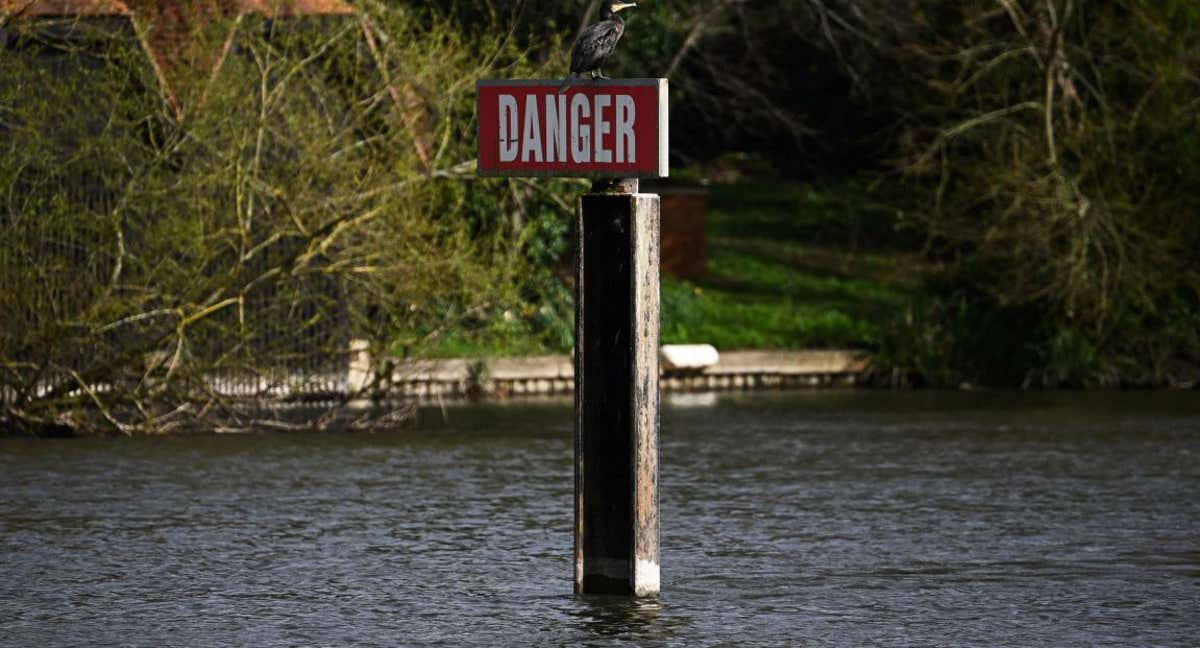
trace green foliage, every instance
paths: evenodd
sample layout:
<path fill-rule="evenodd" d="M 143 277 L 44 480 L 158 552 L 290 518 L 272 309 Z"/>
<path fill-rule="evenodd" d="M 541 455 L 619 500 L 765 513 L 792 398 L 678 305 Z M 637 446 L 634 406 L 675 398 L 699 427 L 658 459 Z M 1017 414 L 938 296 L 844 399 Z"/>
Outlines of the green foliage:
<path fill-rule="evenodd" d="M 514 310 L 525 332 L 562 344 L 563 290 L 549 290 L 553 275 L 544 260 L 562 254 L 563 186 L 474 179 L 474 82 L 496 54 L 498 25 L 483 36 L 468 36 L 441 20 L 378 4 L 355 18 L 268 22 L 251 16 L 222 25 L 233 33 L 233 46 L 215 73 L 165 75 L 201 83 L 184 94 L 180 113 L 166 99 L 179 88 L 161 85 L 134 30 L 125 25 L 33 21 L 17 23 L 0 64 L 0 195 L 5 234 L 0 260 L 0 384 L 3 420 L 22 425 L 148 433 L 228 415 L 222 384 L 234 383 L 250 396 L 275 396 L 300 387 L 293 380 L 335 370 L 346 357 L 350 337 L 365 337 L 377 348 L 424 355 L 449 336 L 468 341 L 510 332 Z M 509 46 L 511 74 L 537 75 Z"/>
<path fill-rule="evenodd" d="M 900 49 L 897 60 L 901 78 L 926 79 L 923 91 L 896 98 L 910 127 L 903 171 L 910 181 L 906 209 L 920 216 L 934 257 L 945 269 L 936 287 L 947 304 L 966 294 L 972 311 L 985 312 L 1024 334 L 1024 376 L 976 369 L 970 380 L 1045 386 L 1189 383 L 1200 369 L 1200 346 L 1177 330 L 1200 328 L 1200 201 L 1193 187 L 1200 176 L 1200 88 L 1193 72 L 1200 67 L 1200 42 L 1195 3 L 1126 1 L 1099 4 L 1057 0 L 1041 4 L 966 2 L 955 15 L 940 15 L 938 35 Z M 975 365 L 1003 365 L 1013 352 L 1010 344 L 975 347 L 988 359 Z M 1169 369 L 1151 369 L 1151 359 L 1166 345 L 1176 359 Z M 1034 325 L 1023 318 L 1033 312 Z"/>

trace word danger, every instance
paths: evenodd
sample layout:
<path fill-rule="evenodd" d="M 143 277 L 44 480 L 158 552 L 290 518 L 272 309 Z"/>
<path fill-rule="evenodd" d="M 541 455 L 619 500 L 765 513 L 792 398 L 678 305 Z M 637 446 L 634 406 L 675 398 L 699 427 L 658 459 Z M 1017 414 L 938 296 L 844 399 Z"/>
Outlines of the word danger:
<path fill-rule="evenodd" d="M 521 176 L 658 177 L 667 175 L 666 153 L 667 146 L 666 81 L 654 79 L 579 81 L 560 92 L 561 80 L 480 81 L 478 86 L 479 149 L 478 168 L 480 175 Z"/>
<path fill-rule="evenodd" d="M 544 96 L 526 95 L 523 109 L 519 108 L 517 98 L 509 93 L 498 96 L 499 162 L 566 162 L 569 147 L 569 161 L 576 163 L 636 163 L 636 135 L 634 130 L 636 106 L 632 96 L 624 94 L 572 95 L 569 106 L 565 94 Z"/>

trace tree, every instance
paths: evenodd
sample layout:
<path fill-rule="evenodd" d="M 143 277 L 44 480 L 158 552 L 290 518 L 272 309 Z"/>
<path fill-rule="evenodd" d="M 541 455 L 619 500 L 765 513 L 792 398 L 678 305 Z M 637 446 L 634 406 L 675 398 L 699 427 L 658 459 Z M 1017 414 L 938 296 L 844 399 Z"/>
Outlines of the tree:
<path fill-rule="evenodd" d="M 285 423 L 267 407 L 289 394 L 337 400 L 335 408 L 313 418 L 312 426 L 330 425 L 350 395 L 323 392 L 337 366 L 344 366 L 350 337 L 368 338 L 379 351 L 417 353 L 455 323 L 498 318 L 543 271 L 528 265 L 526 234 L 513 237 L 508 212 L 559 208 L 553 189 L 525 198 L 496 181 L 474 190 L 473 83 L 496 58 L 495 39 L 471 37 L 402 8 L 379 4 L 350 17 L 303 22 L 237 17 L 228 57 L 214 75 L 199 75 L 201 102 L 173 111 L 157 92 L 158 83 L 132 29 L 88 22 L 38 21 L 9 24 L 10 48 L 0 60 L 0 196 L 5 238 L 0 248 L 0 396 L 0 423 L 25 429 L 149 433 L 187 427 Z M 381 365 L 376 377 L 391 378 Z"/>

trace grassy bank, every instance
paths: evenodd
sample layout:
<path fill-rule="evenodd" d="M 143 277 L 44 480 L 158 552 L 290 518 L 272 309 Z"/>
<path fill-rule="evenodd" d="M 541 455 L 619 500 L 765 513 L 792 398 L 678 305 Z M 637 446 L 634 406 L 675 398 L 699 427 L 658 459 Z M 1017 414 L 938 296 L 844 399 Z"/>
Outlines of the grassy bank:
<path fill-rule="evenodd" d="M 708 272 L 698 280 L 682 280 L 664 275 L 662 287 L 662 338 L 664 343 L 709 343 L 721 349 L 877 348 L 889 324 L 918 291 L 923 267 L 902 232 L 896 232 L 896 215 L 863 203 L 857 186 L 849 185 L 834 190 L 794 184 L 741 182 L 711 186 L 708 220 Z M 568 352 L 572 344 L 570 294 L 539 295 L 533 302 L 500 310 L 461 329 L 447 329 L 432 346 L 432 355 L 447 357 L 509 356 Z"/>
<path fill-rule="evenodd" d="M 719 348 L 801 348 L 840 347 L 875 348 L 886 323 L 911 298 L 923 269 L 914 254 L 905 250 L 894 229 L 895 216 L 864 204 L 854 195 L 852 186 L 835 191 L 800 185 L 743 183 L 712 186 L 710 191 L 708 275 L 694 282 L 665 278 L 663 288 L 663 340 L 668 343 L 710 343 Z"/>

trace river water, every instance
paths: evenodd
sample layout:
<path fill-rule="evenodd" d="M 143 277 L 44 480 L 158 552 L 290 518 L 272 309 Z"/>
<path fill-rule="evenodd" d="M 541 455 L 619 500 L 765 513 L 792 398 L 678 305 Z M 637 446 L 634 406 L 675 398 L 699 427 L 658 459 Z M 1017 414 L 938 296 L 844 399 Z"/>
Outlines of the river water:
<path fill-rule="evenodd" d="M 1196 646 L 1200 638 L 1200 395 L 1193 393 L 1037 394 L 858 391 L 668 398 L 662 424 L 663 596 L 655 601 L 574 597 L 571 593 L 572 435 L 570 402 L 460 406 L 424 411 L 415 426 L 381 434 L 256 435 L 93 440 L 0 440 L 0 646 L 329 646 L 362 645 L 529 646 L 577 645 L 1010 646 Z"/>

